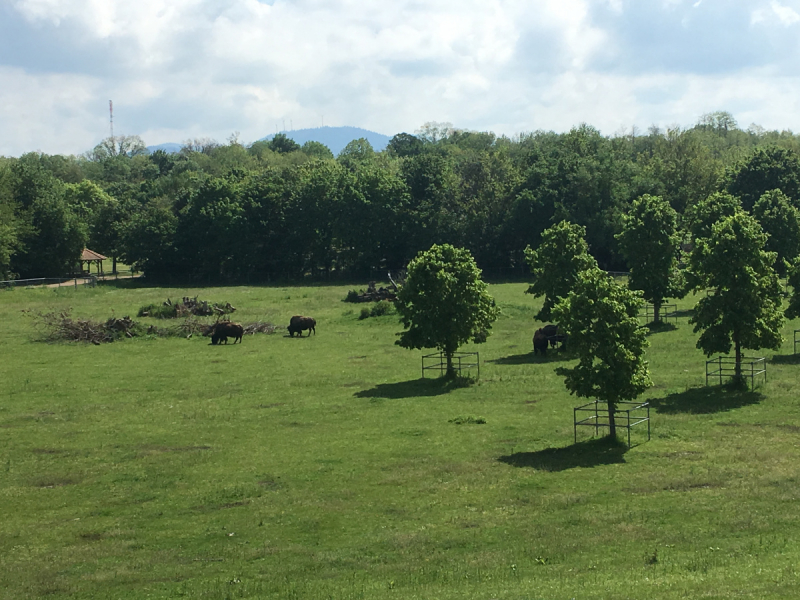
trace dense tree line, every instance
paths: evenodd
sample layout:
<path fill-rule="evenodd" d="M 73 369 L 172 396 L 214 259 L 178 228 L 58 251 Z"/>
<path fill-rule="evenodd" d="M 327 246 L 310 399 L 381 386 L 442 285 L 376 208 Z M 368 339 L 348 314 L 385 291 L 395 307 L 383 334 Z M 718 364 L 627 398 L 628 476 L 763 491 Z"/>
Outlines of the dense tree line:
<path fill-rule="evenodd" d="M 323 145 L 312 141 L 301 146 L 285 136 L 244 146 L 233 136 L 225 145 L 209 140 L 189 140 L 178 154 L 147 153 L 140 139 L 123 136 L 105 141 L 81 157 L 30 153 L 17 158 L 0 158 L 0 278 L 61 275 L 73 270 L 84 245 L 143 270 L 148 277 L 193 279 L 203 282 L 254 282 L 326 271 L 359 277 L 405 266 L 420 251 L 444 243 L 468 249 L 485 273 L 525 272 L 525 248 L 538 248 L 544 231 L 563 220 L 584 228 L 589 251 L 602 269 L 627 271 L 635 261 L 635 240 L 624 233 L 627 220 L 666 218 L 670 239 L 708 227 L 735 204 L 758 219 L 768 237 L 768 250 L 778 253 L 780 270 L 797 256 L 800 245 L 800 137 L 789 132 L 766 132 L 757 127 L 741 130 L 726 112 L 704 116 L 693 128 L 604 136 L 586 124 L 562 134 L 541 131 L 509 138 L 428 123 L 415 135 L 398 133 L 383 152 L 375 152 L 366 140 L 354 140 L 336 157 Z M 661 199 L 653 217 L 635 202 L 644 197 Z"/>

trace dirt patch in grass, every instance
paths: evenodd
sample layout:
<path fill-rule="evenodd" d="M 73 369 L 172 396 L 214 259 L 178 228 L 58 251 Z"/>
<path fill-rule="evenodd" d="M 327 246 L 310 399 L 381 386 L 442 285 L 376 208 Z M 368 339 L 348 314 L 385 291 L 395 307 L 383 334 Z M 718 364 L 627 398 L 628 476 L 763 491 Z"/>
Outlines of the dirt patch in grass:
<path fill-rule="evenodd" d="M 259 485 L 268 490 L 276 491 L 283 487 L 281 483 L 274 478 L 266 478 L 257 482 Z"/>
<path fill-rule="evenodd" d="M 139 446 L 139 451 L 143 454 L 149 454 L 170 453 L 174 452 L 179 453 L 210 450 L 211 446 L 206 445 L 190 446 L 184 446 L 174 447 L 162 445 L 153 445 L 147 444 Z"/>
<path fill-rule="evenodd" d="M 80 482 L 78 478 L 71 476 L 51 475 L 53 476 L 42 476 L 35 478 L 30 482 L 32 486 L 46 489 L 62 487 L 78 484 Z"/>
<path fill-rule="evenodd" d="M 30 450 L 33 454 L 44 455 L 59 455 L 68 454 L 70 451 L 62 449 L 46 448 L 34 448 Z"/>

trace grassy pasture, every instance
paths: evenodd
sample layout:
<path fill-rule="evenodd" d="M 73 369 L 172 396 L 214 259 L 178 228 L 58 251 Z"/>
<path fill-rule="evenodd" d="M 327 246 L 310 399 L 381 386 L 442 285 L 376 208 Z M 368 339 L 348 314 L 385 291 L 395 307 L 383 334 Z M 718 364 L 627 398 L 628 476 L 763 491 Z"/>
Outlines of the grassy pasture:
<path fill-rule="evenodd" d="M 786 324 L 784 348 L 770 357 L 768 384 L 754 393 L 704 387 L 704 359 L 684 318 L 676 330 L 654 333 L 648 353 L 655 386 L 645 395 L 653 404 L 653 440 L 629 450 L 590 439 L 588 429 L 573 446 L 572 407 L 583 401 L 569 396 L 553 369 L 566 359 L 554 353 L 543 360 L 530 354 L 536 301 L 523 294 L 524 283 L 490 286 L 503 312 L 487 343 L 476 347 L 482 358 L 480 383 L 466 388 L 420 379 L 420 355 L 392 345 L 399 326 L 393 315 L 358 320 L 360 305 L 342 303 L 348 287 L 241 287 L 190 289 L 147 288 L 120 281 L 92 288 L 0 291 L 0 598 L 505 598 L 797 598 L 800 566 L 800 379 L 790 340 L 800 321 Z M 76 317 L 134 316 L 139 306 L 186 295 L 233 303 L 238 321 L 268 320 L 284 325 L 294 313 L 317 318 L 317 336 L 290 339 L 283 333 L 246 337 L 242 345 L 210 346 L 207 338 L 139 338 L 100 346 L 41 343 L 22 309 L 72 308 Z M 453 419 L 472 416 L 486 418 L 486 424 L 454 424 Z M 691 309 L 691 296 L 678 305 Z"/>

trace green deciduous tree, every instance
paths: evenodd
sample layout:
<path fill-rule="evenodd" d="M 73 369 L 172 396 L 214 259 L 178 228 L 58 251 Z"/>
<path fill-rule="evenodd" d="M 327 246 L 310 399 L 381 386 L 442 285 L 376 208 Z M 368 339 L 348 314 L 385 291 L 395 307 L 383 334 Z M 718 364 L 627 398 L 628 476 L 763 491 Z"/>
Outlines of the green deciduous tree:
<path fill-rule="evenodd" d="M 765 192 L 775 189 L 781 189 L 797 207 L 800 200 L 800 156 L 794 151 L 774 146 L 756 149 L 753 154 L 743 161 L 732 166 L 727 172 L 727 187 L 729 192 L 741 198 L 743 207 L 749 211 Z"/>
<path fill-rule="evenodd" d="M 775 254 L 764 250 L 767 238 L 756 220 L 741 210 L 715 224 L 709 237 L 698 239 L 690 257 L 690 267 L 696 290 L 709 290 L 708 294 L 700 299 L 695 308 L 695 314 L 691 319 L 695 332 L 702 332 L 696 344 L 709 357 L 716 353 L 727 353 L 735 347 L 735 375 L 738 380 L 741 376 L 742 349 L 778 348 L 781 342 L 780 330 L 783 322 L 781 307 L 782 291 L 774 268 Z"/>
<path fill-rule="evenodd" d="M 775 268 L 780 275 L 786 275 L 787 264 L 791 263 L 800 253 L 800 213 L 780 190 L 776 189 L 766 192 L 753 207 L 753 215 L 759 222 L 763 230 L 769 236 L 766 243 L 765 250 L 776 253 L 777 257 Z"/>
<path fill-rule="evenodd" d="M 654 322 L 660 321 L 660 309 L 665 298 L 678 297 L 682 296 L 684 287 L 677 265 L 681 238 L 677 225 L 677 214 L 667 201 L 658 196 L 645 195 L 635 200 L 628 214 L 623 217 L 623 230 L 617 237 L 630 270 L 630 276 L 628 284 L 631 289 L 642 291 L 645 299 L 654 305 Z"/>
<path fill-rule="evenodd" d="M 556 369 L 558 374 L 564 376 L 567 389 L 579 397 L 593 398 L 608 405 L 611 438 L 616 438 L 615 412 L 618 402 L 633 400 L 652 385 L 644 352 L 648 345 L 645 329 L 639 325 L 637 315 L 643 303 L 641 293 L 621 286 L 600 269 L 596 267 L 580 272 L 572 290 L 553 308 L 553 315 L 569 335 L 570 348 L 579 356 L 576 367 Z"/>
<path fill-rule="evenodd" d="M 797 257 L 791 264 L 788 270 L 787 285 L 792 288 L 792 293 L 789 299 L 789 304 L 785 311 L 786 318 L 793 319 L 800 316 L 800 257 Z"/>
<path fill-rule="evenodd" d="M 287 136 L 283 133 L 277 133 L 269 143 L 269 147 L 272 151 L 280 153 L 288 153 L 300 150 L 301 146 L 295 141 Z"/>
<path fill-rule="evenodd" d="M 578 282 L 580 273 L 588 269 L 597 267 L 596 261 L 589 255 L 585 235 L 585 227 L 563 221 L 542 232 L 542 242 L 535 251 L 528 247 L 525 251 L 525 256 L 533 275 L 533 282 L 526 291 L 536 297 L 544 296 L 544 305 L 538 313 L 535 318 L 541 321 L 549 321 L 552 317 L 552 309 L 560 299 L 566 297 Z"/>
<path fill-rule="evenodd" d="M 694 240 L 710 236 L 714 224 L 721 220 L 734 214 L 741 209 L 741 203 L 738 198 L 724 192 L 715 193 L 700 201 L 689 210 L 686 216 L 687 226 Z"/>
<path fill-rule="evenodd" d="M 468 250 L 445 244 L 432 246 L 428 251 L 421 252 L 409 263 L 406 282 L 399 291 L 396 306 L 405 330 L 401 332 L 397 344 L 408 349 L 437 348 L 446 355 L 448 376 L 454 375 L 452 357 L 461 345 L 471 340 L 477 343 L 484 341 L 499 311 L 489 293 L 487 284 L 480 279 L 481 273 Z"/>

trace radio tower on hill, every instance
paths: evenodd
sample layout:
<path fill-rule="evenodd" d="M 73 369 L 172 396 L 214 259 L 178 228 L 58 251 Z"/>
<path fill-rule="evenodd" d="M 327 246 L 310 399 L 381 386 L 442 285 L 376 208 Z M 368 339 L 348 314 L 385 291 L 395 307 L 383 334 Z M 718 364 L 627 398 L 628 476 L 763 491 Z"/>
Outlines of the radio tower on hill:
<path fill-rule="evenodd" d="M 109 100 L 110 129 L 110 135 L 111 147 L 112 155 L 116 153 L 116 147 L 114 135 L 113 122 L 113 104 L 112 100 Z"/>

